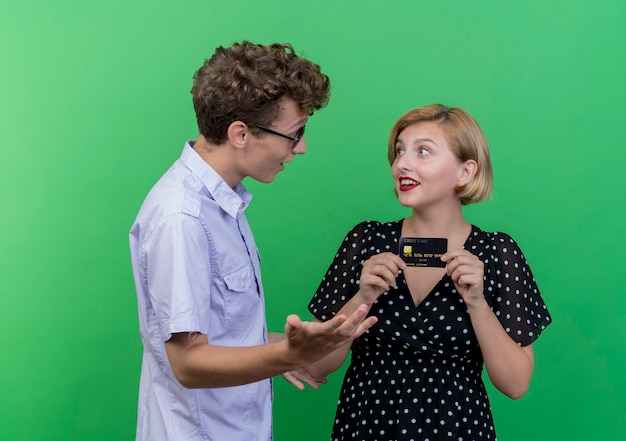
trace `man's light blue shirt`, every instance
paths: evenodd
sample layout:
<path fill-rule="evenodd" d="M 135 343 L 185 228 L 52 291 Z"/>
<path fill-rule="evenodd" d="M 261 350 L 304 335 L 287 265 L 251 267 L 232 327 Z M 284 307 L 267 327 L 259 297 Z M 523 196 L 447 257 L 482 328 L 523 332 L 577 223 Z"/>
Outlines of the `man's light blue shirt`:
<path fill-rule="evenodd" d="M 140 331 L 144 348 L 139 392 L 137 441 L 271 440 L 271 379 L 242 386 L 206 389 L 187 389 L 180 385 L 172 372 L 164 344 L 174 333 L 198 332 L 207 335 L 209 343 L 222 346 L 249 346 L 267 343 L 268 338 L 258 250 L 244 212 L 252 197 L 242 184 L 232 188 L 201 158 L 188 141 L 181 156 L 151 189 L 142 206 L 130 233 L 131 256 L 138 301 Z"/>

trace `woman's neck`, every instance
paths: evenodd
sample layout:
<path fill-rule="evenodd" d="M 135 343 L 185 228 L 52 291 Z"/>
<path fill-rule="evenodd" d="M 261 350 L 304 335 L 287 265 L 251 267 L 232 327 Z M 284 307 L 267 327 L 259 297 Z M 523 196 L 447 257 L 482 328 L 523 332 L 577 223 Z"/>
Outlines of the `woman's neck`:
<path fill-rule="evenodd" d="M 412 215 L 403 220 L 402 229 L 402 235 L 408 237 L 436 237 L 447 238 L 452 246 L 457 247 L 463 244 L 471 231 L 471 225 L 464 220 L 461 209 L 457 211 L 448 211 L 439 215 L 432 214 L 426 215 L 416 210 L 413 211 Z"/>

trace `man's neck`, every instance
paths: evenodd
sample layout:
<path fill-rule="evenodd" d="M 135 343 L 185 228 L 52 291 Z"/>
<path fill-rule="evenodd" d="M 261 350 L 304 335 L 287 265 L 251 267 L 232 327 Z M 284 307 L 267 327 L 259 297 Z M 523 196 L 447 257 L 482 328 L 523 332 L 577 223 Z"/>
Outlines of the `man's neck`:
<path fill-rule="evenodd" d="M 193 146 L 193 148 L 207 164 L 217 172 L 231 188 L 235 188 L 244 179 L 238 172 L 235 166 L 234 153 L 227 142 L 221 145 L 211 144 L 203 135 L 199 135 Z"/>

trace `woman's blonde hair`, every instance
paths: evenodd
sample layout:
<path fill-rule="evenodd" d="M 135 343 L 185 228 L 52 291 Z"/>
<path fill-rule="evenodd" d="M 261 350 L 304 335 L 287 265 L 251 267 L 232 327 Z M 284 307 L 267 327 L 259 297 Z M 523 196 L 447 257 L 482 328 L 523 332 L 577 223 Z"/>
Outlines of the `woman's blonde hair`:
<path fill-rule="evenodd" d="M 457 188 L 457 195 L 463 205 L 482 201 L 492 193 L 493 185 L 493 175 L 488 145 L 482 130 L 476 121 L 465 111 L 458 107 L 449 107 L 439 104 L 434 104 L 411 110 L 402 115 L 394 125 L 391 131 L 388 142 L 388 161 L 392 165 L 396 157 L 396 144 L 398 136 L 406 127 L 423 122 L 435 122 L 440 126 L 453 153 L 461 161 L 474 160 L 477 164 L 477 172 L 471 181 L 462 187 Z"/>

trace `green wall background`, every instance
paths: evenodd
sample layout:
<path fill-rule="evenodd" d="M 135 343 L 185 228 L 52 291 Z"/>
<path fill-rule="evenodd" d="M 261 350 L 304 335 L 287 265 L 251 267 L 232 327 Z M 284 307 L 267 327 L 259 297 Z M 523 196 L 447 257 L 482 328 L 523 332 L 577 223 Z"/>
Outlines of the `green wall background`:
<path fill-rule="evenodd" d="M 196 136 L 190 93 L 192 74 L 214 48 L 247 38 L 260 43 L 292 42 L 297 51 L 319 63 L 333 82 L 331 105 L 311 118 L 307 132 L 308 150 L 270 185 L 247 182 L 256 197 L 248 212 L 262 256 L 270 329 L 281 331 L 286 315 L 293 312 L 309 317 L 305 306 L 347 230 L 361 219 L 392 220 L 409 214 L 394 200 L 386 157 L 386 136 L 395 119 L 407 109 L 435 102 L 465 107 L 481 124 L 490 142 L 497 181 L 493 200 L 466 209 L 467 218 L 485 229 L 506 231 L 519 241 L 530 263 L 555 321 L 536 344 L 536 371 L 529 394 L 514 402 L 490 390 L 500 440 L 622 440 L 626 438 L 626 375 L 623 190 L 626 159 L 626 11 L 623 0 L 445 1 L 426 0 L 293 2 L 281 0 L 179 1 L 1 0 L 0 9 L 0 330 L 4 341 L 0 357 L 0 438 L 7 440 L 133 440 L 141 349 L 127 241 L 128 231 L 146 192 L 179 154 L 185 140 Z M 336 373 L 321 390 L 298 391 L 279 378 L 275 383 L 275 440 L 327 440 L 342 376 Z"/>

